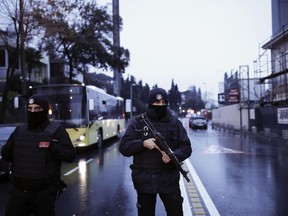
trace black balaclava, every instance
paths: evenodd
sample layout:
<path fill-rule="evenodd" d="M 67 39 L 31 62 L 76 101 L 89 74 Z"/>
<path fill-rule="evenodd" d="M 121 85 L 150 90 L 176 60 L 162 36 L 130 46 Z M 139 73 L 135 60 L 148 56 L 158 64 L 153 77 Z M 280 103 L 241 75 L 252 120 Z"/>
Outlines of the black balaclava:
<path fill-rule="evenodd" d="M 148 101 L 149 108 L 153 109 L 155 112 L 158 119 L 160 119 L 164 117 L 167 113 L 167 105 L 160 105 L 162 106 L 152 105 L 155 101 L 165 100 L 167 104 L 168 102 L 168 96 L 165 90 L 161 88 L 154 88 L 149 92 Z"/>
<path fill-rule="evenodd" d="M 36 128 L 40 126 L 42 124 L 47 121 L 49 121 L 48 118 L 49 103 L 45 95 L 39 94 L 34 94 L 36 95 L 32 95 L 27 101 L 27 107 L 32 104 L 36 104 L 42 107 L 44 109 L 41 111 L 37 112 L 33 112 L 27 111 L 28 125 L 29 128 Z"/>

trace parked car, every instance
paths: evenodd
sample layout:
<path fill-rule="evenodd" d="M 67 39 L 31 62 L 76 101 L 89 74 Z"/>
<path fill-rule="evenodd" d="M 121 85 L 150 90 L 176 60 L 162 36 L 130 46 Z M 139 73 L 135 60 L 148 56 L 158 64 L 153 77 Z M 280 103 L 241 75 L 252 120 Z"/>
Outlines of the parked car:
<path fill-rule="evenodd" d="M 193 116 L 189 118 L 189 127 L 193 129 L 207 129 L 208 122 L 206 118 L 202 116 Z"/>
<path fill-rule="evenodd" d="M 15 126 L 0 126 L 0 152 L 1 152 L 3 146 L 6 142 L 8 139 L 10 135 L 14 130 L 17 127 Z M 8 162 L 4 161 L 0 153 L 0 178 L 1 177 L 8 177 L 10 170 L 10 164 Z"/>

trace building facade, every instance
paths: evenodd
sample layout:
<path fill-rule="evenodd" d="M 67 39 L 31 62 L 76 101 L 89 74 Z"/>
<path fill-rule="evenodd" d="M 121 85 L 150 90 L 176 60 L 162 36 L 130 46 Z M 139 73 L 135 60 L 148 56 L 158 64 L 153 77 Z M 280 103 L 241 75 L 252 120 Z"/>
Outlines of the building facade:
<path fill-rule="evenodd" d="M 268 98 L 267 102 L 263 103 L 257 111 L 258 123 L 258 127 L 262 127 L 263 130 L 268 129 L 275 133 L 286 137 L 288 133 L 288 2 L 285 0 L 271 0 L 272 12 L 272 34 L 271 39 L 262 46 L 262 48 L 270 52 L 270 58 L 269 74 L 260 78 L 260 84 L 265 85 L 270 87 L 267 90 L 268 94 Z"/>
<path fill-rule="evenodd" d="M 218 95 L 219 104 L 223 106 L 214 111 L 214 124 L 227 128 L 231 127 L 242 130 L 251 130 L 253 128 L 266 133 L 279 135 L 288 139 L 288 0 L 271 0 L 272 20 L 272 37 L 262 47 L 266 53 L 260 55 L 258 62 L 258 70 L 255 70 L 255 74 L 253 79 L 249 78 L 249 67 L 244 65 L 239 67 L 239 71 L 229 77 L 226 73 L 224 80 L 224 92 Z"/>

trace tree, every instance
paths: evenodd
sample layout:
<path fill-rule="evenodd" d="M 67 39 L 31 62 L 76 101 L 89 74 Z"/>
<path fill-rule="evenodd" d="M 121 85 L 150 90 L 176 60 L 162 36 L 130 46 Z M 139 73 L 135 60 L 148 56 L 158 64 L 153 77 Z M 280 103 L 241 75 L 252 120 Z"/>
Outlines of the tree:
<path fill-rule="evenodd" d="M 113 25 L 112 16 L 107 13 L 107 7 L 99 7 L 94 3 L 86 3 L 75 1 L 47 1 L 47 7 L 43 8 L 42 4 L 38 4 L 34 11 L 34 16 L 39 25 L 43 27 L 45 34 L 43 45 L 51 57 L 61 59 L 67 60 L 70 68 L 69 75 L 69 79 L 71 84 L 74 68 L 79 72 L 85 73 L 87 70 L 87 66 L 91 65 L 97 68 L 102 68 L 106 70 L 117 66 L 123 73 L 129 62 L 129 51 L 123 48 L 117 49 L 118 55 L 121 58 L 115 58 L 116 49 L 113 45 L 112 40 L 113 34 Z"/>
<path fill-rule="evenodd" d="M 6 74 L 6 81 L 2 95 L 2 101 L 0 109 L 0 122 L 3 122 L 7 109 L 8 96 L 13 82 L 15 71 L 19 69 L 19 59 L 21 59 L 20 70 L 22 77 L 22 92 L 25 100 L 26 94 L 26 84 L 25 61 L 25 46 L 27 46 L 32 39 L 34 35 L 37 35 L 38 30 L 37 26 L 35 26 L 31 16 L 31 6 L 34 1 L 14 0 L 0 0 L 1 15 L 0 16 L 0 40 L 3 44 L 5 49 L 8 53 L 8 64 Z"/>
<path fill-rule="evenodd" d="M 199 88 L 197 92 L 196 86 L 191 86 L 188 90 L 183 93 L 185 95 L 185 99 L 183 105 L 182 103 L 182 108 L 186 110 L 189 109 L 193 109 L 194 111 L 198 111 L 205 108 L 204 102 L 203 101 L 201 97 L 201 91 Z"/>
<path fill-rule="evenodd" d="M 182 100 L 181 95 L 181 94 L 178 89 L 178 86 L 174 84 L 174 80 L 172 80 L 171 88 L 168 92 L 169 105 L 170 109 L 177 113 L 179 112 L 179 105 L 180 105 Z"/>
<path fill-rule="evenodd" d="M 50 59 L 63 59 L 68 61 L 69 69 L 69 80 L 72 84 L 73 68 L 73 61 L 74 55 L 72 51 L 76 38 L 76 33 L 74 29 L 75 25 L 75 21 L 69 19 L 73 18 L 73 15 L 77 10 L 77 1 L 73 2 L 67 1 L 54 1 L 36 0 L 34 6 L 33 11 L 33 15 L 34 19 L 38 25 L 42 28 L 44 36 L 43 35 L 43 40 L 39 41 L 40 45 L 44 50 L 48 52 Z M 68 16 L 71 12 L 72 16 Z M 45 7 L 42 5 L 45 4 Z"/>
<path fill-rule="evenodd" d="M 124 72 L 129 63 L 129 51 L 121 47 L 119 48 L 114 46 L 112 42 L 113 34 L 113 23 L 112 16 L 107 13 L 107 7 L 97 7 L 97 5 L 92 3 L 88 3 L 83 9 L 80 14 L 82 18 L 82 23 L 79 23 L 78 28 L 82 30 L 79 33 L 80 38 L 76 41 L 81 43 L 76 44 L 78 45 L 77 50 L 81 50 L 82 52 L 80 56 L 80 62 L 90 64 L 94 66 L 106 69 L 109 67 L 112 69 L 117 67 L 121 72 Z M 120 25 L 122 24 L 120 21 Z"/>

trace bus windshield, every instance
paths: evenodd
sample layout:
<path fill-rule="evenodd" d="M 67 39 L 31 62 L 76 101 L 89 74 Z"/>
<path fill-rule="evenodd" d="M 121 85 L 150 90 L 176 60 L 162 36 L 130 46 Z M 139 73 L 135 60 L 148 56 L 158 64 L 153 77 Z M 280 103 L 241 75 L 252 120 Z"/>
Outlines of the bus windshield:
<path fill-rule="evenodd" d="M 49 95 L 50 104 L 49 117 L 51 120 L 58 121 L 62 123 L 64 127 L 68 128 L 72 128 L 77 127 L 86 126 L 85 118 L 86 112 L 85 113 L 86 108 L 82 106 L 86 103 L 82 103 L 83 97 L 82 95 L 75 95 L 71 96 L 67 95 Z"/>

